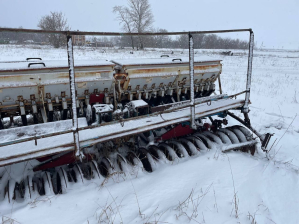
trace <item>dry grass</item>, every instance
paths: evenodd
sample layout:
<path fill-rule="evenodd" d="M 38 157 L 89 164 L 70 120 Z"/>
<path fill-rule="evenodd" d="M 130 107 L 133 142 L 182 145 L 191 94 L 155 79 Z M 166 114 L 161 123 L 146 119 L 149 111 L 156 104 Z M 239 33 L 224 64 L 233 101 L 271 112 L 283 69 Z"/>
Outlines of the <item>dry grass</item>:
<path fill-rule="evenodd" d="M 232 213 L 234 209 L 235 217 L 235 218 L 239 218 L 239 200 L 237 196 L 237 193 L 235 187 L 234 179 L 231 165 L 228 155 L 225 156 L 227 156 L 230 168 L 232 180 L 234 193 L 233 198 L 233 202 L 234 208 L 232 209 Z"/>
<path fill-rule="evenodd" d="M 98 206 L 102 209 L 101 210 L 98 216 L 97 212 L 96 214 L 95 214 L 97 222 L 99 223 L 112 224 L 116 223 L 115 220 L 115 219 L 118 214 L 120 215 L 119 210 L 119 206 L 120 208 L 121 204 L 117 205 L 114 199 L 112 202 L 108 204 L 106 201 L 106 204 L 103 206 Z M 122 221 L 121 223 L 123 223 Z"/>
<path fill-rule="evenodd" d="M 30 205 L 31 208 L 33 208 L 37 207 L 38 204 L 42 202 L 49 202 L 51 205 L 51 199 L 54 198 L 55 198 L 59 195 L 55 195 L 51 197 L 45 196 L 35 198 L 34 200 L 29 202 L 28 205 Z"/>
<path fill-rule="evenodd" d="M 126 180 L 124 178 L 124 176 L 126 176 L 124 172 L 114 172 L 110 174 L 109 174 L 103 181 L 101 185 L 102 188 L 110 179 L 113 179 L 114 182 L 118 183 L 120 182 L 120 178 L 122 178 L 122 180 Z"/>
<path fill-rule="evenodd" d="M 16 221 L 16 220 L 6 216 L 2 216 L 2 220 L 1 224 L 16 224 L 21 222 Z"/>
<path fill-rule="evenodd" d="M 196 220 L 199 214 L 198 209 L 199 206 L 201 202 L 204 198 L 209 192 L 211 187 L 212 187 L 213 183 L 207 187 L 207 189 L 202 194 L 202 195 L 195 196 L 194 193 L 194 189 L 192 189 L 189 195 L 183 202 L 179 202 L 179 205 L 174 209 L 178 211 L 178 215 L 177 213 L 176 218 L 178 221 L 180 217 L 185 217 L 190 221 L 192 220 L 198 223 L 201 223 Z M 204 216 L 202 212 L 203 220 L 204 222 Z M 188 207 L 192 206 L 191 207 L 191 208 Z"/>

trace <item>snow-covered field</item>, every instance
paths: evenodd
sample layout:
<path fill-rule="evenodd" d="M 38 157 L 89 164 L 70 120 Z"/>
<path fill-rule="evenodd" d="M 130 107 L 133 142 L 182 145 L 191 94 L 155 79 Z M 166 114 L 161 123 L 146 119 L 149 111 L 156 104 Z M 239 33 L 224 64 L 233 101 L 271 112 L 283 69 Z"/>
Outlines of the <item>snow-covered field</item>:
<path fill-rule="evenodd" d="M 49 194 L 35 199 L 29 199 L 23 203 L 16 202 L 9 204 L 5 202 L 0 202 L 0 213 L 2 223 L 74 223 L 82 224 L 101 223 L 240 223 L 299 223 L 299 113 L 299 90 L 299 51 L 264 51 L 254 50 L 250 114 L 252 124 L 258 131 L 276 133 L 269 145 L 270 151 L 267 155 L 260 150 L 253 157 L 249 154 L 238 152 L 222 153 L 218 150 L 202 151 L 194 157 L 182 159 L 173 163 L 167 162 L 161 162 L 157 164 L 153 173 L 147 173 L 139 170 L 133 174 L 124 174 L 115 175 L 107 180 L 103 178 L 77 183 L 67 188 L 67 193 L 60 195 Z M 233 51 L 235 56 L 223 56 L 216 53 L 221 50 L 196 50 L 196 55 L 208 55 L 223 60 L 223 70 L 221 79 L 224 92 L 229 94 L 243 91 L 245 86 L 247 63 L 247 51 Z M 29 57 L 41 57 L 45 60 L 67 60 L 67 53 L 65 49 L 52 49 L 46 46 L 34 46 L 26 47 L 22 46 L 0 45 L 0 61 L 8 61 L 23 60 Z M 170 50 L 156 49 L 148 49 L 144 51 L 136 51 L 130 55 L 130 50 L 108 49 L 104 53 L 102 49 L 88 48 L 75 48 L 75 60 L 83 60 L 160 57 L 162 53 Z M 188 50 L 174 50 L 174 57 L 188 56 Z M 228 117 L 229 125 L 238 123 Z"/>

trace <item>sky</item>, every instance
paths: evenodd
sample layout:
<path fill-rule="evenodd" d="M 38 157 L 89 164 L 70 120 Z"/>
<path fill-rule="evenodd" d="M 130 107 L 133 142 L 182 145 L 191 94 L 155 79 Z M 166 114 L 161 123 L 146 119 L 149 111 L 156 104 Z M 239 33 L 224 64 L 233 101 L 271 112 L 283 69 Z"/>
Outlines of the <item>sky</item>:
<path fill-rule="evenodd" d="M 282 49 L 299 49 L 299 31 L 298 27 L 299 17 L 299 0 L 191 0 L 149 0 L 155 21 L 152 27 L 166 29 L 169 31 L 187 31 L 204 30 L 252 28 L 255 34 L 255 41 L 258 47 Z M 0 26 L 16 28 L 21 26 L 24 28 L 37 29 L 37 24 L 41 17 L 50 13 L 50 11 L 60 11 L 64 13 L 72 30 L 110 32 L 117 32 L 122 30 L 112 11 L 113 6 L 118 5 L 126 5 L 127 0 L 18 0 L 0 0 Z M 248 40 L 248 33 L 240 33 L 238 34 L 230 35 L 230 37 Z"/>

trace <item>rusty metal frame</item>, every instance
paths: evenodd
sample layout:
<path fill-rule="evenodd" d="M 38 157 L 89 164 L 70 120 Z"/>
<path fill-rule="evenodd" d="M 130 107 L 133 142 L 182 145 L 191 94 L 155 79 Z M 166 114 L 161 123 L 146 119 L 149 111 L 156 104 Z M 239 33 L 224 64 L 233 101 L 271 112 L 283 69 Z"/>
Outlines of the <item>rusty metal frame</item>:
<path fill-rule="evenodd" d="M 71 97 L 72 113 L 72 122 L 73 126 L 72 128 L 74 141 L 75 151 L 75 155 L 78 156 L 80 155 L 79 133 L 78 130 L 78 121 L 76 103 L 76 94 L 75 77 L 74 58 L 73 53 L 73 49 L 72 36 L 68 35 L 67 36 L 67 46 L 68 60 L 69 72 L 69 76 L 70 82 L 69 80 Z"/>
<path fill-rule="evenodd" d="M 34 140 L 37 142 L 37 140 L 41 139 L 55 136 L 65 134 L 71 133 L 74 131 L 72 130 L 64 130 L 66 131 L 61 131 L 53 133 L 48 134 L 44 134 L 32 137 L 29 137 L 18 140 L 14 140 L 10 142 L 8 142 L 0 143 L 0 148 L 6 146 Z M 147 118 L 152 117 L 157 115 L 161 115 L 173 112 L 177 110 L 183 109 L 191 106 L 189 105 L 191 104 L 182 102 L 177 102 L 178 106 L 174 108 L 167 108 L 165 111 L 161 112 L 156 112 L 149 115 L 145 115 L 136 117 L 128 118 L 124 120 L 125 122 L 138 119 L 140 118 L 149 117 Z M 246 92 L 247 91 L 243 91 L 236 94 L 228 96 L 224 95 L 219 95 L 212 97 L 206 97 L 197 99 L 198 102 L 195 102 L 195 106 L 201 104 L 206 103 L 210 103 L 212 100 L 217 99 L 217 100 L 222 99 L 229 98 L 233 98 L 239 95 L 245 94 Z M 95 125 L 78 128 L 78 131 L 89 129 L 92 129 L 112 124 L 113 123 L 118 123 L 116 122 L 110 122 L 112 123 L 97 124 Z"/>
<path fill-rule="evenodd" d="M 243 113 L 249 113 L 249 102 L 251 85 L 252 67 L 253 56 L 254 38 L 254 34 L 252 31 L 250 33 L 249 44 L 248 65 L 247 70 L 247 79 L 246 88 L 245 103 L 243 109 Z"/>
<path fill-rule="evenodd" d="M 82 140 L 80 143 L 82 148 L 90 147 L 97 144 L 97 143 L 104 142 L 115 139 L 115 135 L 117 137 L 131 136 L 151 130 L 168 126 L 174 124 L 185 122 L 189 120 L 189 115 L 183 115 L 178 118 L 173 117 L 163 121 L 163 117 L 157 122 L 144 126 L 131 128 L 127 131 L 123 133 L 123 130 L 118 130 L 117 132 L 109 133 L 102 132 L 98 137 Z M 27 152 L 17 155 L 12 155 L 8 157 L 0 159 L 0 167 L 4 165 L 12 164 L 17 160 L 18 162 L 36 158 L 41 157 L 42 156 L 36 156 L 36 153 L 42 153 L 44 152 L 43 156 L 47 156 L 56 154 L 62 152 L 73 151 L 74 143 L 69 142 L 67 143 L 61 143 L 60 145 L 52 146 L 42 149 L 38 151 Z M 244 104 L 244 100 L 236 100 L 238 101 L 233 101 L 229 104 L 223 105 L 218 106 L 214 108 L 210 108 L 207 110 L 197 112 L 196 115 L 199 118 L 205 116 L 211 116 L 216 113 L 230 109 L 238 108 Z M 137 118 L 146 119 L 150 118 L 147 116 L 142 116 Z M 107 123 L 102 126 L 107 126 L 112 125 L 109 123 Z M 114 125 L 121 125 L 118 123 L 114 123 Z M 137 120 L 133 118 L 132 120 Z M 15 159 L 20 158 L 19 160 Z M 186 108 L 190 106 L 188 105 Z M 83 128 L 80 130 L 84 130 Z"/>
<path fill-rule="evenodd" d="M 136 36 L 159 35 L 188 35 L 189 43 L 189 51 L 190 85 L 190 104 L 186 107 L 190 107 L 191 113 L 191 126 L 195 126 L 195 116 L 193 116 L 195 107 L 194 96 L 194 76 L 192 75 L 194 72 L 194 58 L 193 43 L 193 39 L 192 35 L 197 34 L 209 34 L 222 33 L 245 32 L 250 32 L 249 45 L 248 63 L 247 72 L 247 77 L 245 101 L 242 112 L 248 116 L 249 109 L 248 107 L 250 95 L 251 80 L 252 70 L 253 48 L 254 42 L 254 34 L 252 29 L 240 29 L 222 30 L 202 31 L 180 32 L 166 32 L 157 33 L 153 32 L 147 33 L 131 33 L 109 32 L 95 32 L 73 31 L 57 31 L 45 30 L 27 29 L 5 28 L 0 28 L 0 32 L 32 33 L 53 34 L 58 34 L 65 35 L 67 39 L 67 48 L 68 56 L 69 72 L 71 92 L 72 106 L 73 117 L 72 122 L 73 122 L 73 126 L 72 130 L 59 133 L 60 134 L 71 132 L 73 132 L 74 138 L 74 142 L 75 150 L 77 157 L 80 153 L 79 142 L 78 126 L 78 122 L 76 106 L 75 85 L 75 74 L 73 53 L 72 36 L 75 35 L 103 36 Z M 53 135 L 52 133 L 47 136 Z M 94 126 L 93 128 L 98 126 Z M 15 144 L 20 142 L 16 142 Z M 5 146 L 1 144 L 0 145 Z"/>
<path fill-rule="evenodd" d="M 190 80 L 190 108 L 191 112 L 190 114 L 191 128 L 194 130 L 198 129 L 197 128 L 195 122 L 195 105 L 194 86 L 194 46 L 193 37 L 191 33 L 188 34 L 189 44 L 189 62 Z"/>
<path fill-rule="evenodd" d="M 60 31 L 46 30 L 28 29 L 8 28 L 0 28 L 0 32 L 10 32 L 31 33 L 38 33 L 51 34 L 74 35 L 80 35 L 101 36 L 137 36 L 158 35 L 188 35 L 189 33 L 194 34 L 205 34 L 222 33 L 243 32 L 253 32 L 251 28 L 247 29 L 236 29 L 222 30 L 202 31 L 179 32 L 154 32 L 138 33 L 110 32 L 96 32 L 76 31 Z"/>

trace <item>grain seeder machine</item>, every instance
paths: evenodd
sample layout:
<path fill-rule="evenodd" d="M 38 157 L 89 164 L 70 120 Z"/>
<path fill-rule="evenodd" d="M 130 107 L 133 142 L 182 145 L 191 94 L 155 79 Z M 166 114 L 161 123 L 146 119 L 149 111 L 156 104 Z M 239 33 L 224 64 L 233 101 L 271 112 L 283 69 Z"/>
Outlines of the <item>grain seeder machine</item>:
<path fill-rule="evenodd" d="M 152 172 L 159 160 L 171 161 L 195 155 L 201 150 L 217 148 L 225 152 L 232 150 L 250 151 L 253 155 L 258 144 L 265 151 L 270 135 L 262 135 L 252 128 L 248 117 L 254 37 L 252 29 L 236 30 L 138 34 L 32 30 L 1 28 L 0 31 L 46 33 L 65 35 L 67 39 L 68 63 L 64 64 L 57 61 L 44 61 L 40 58 L 28 58 L 17 63 L 1 61 L 0 70 L 0 200 L 9 202 L 13 200 L 22 201 L 26 198 L 53 193 L 58 194 L 66 192 L 68 186 L 79 181 L 108 177 L 116 172 L 125 173 L 137 167 L 145 172 Z M 189 35 L 189 58 L 176 58 L 166 57 L 147 59 L 122 59 L 87 61 L 74 61 L 72 35 Z M 194 57 L 193 35 L 207 33 L 223 33 L 226 32 L 250 32 L 248 60 L 247 81 L 246 88 L 243 92 L 232 95 L 222 94 L 220 76 L 222 69 L 221 60 L 207 57 Z M 226 115 L 236 118 L 242 125 L 227 126 Z M 241 110 L 244 115 L 244 120 L 234 115 L 231 110 Z M 218 79 L 220 95 L 215 95 L 215 84 Z M 245 99 L 236 99 L 236 95 L 245 94 Z M 204 118 L 209 118 L 210 123 L 203 123 Z"/>

